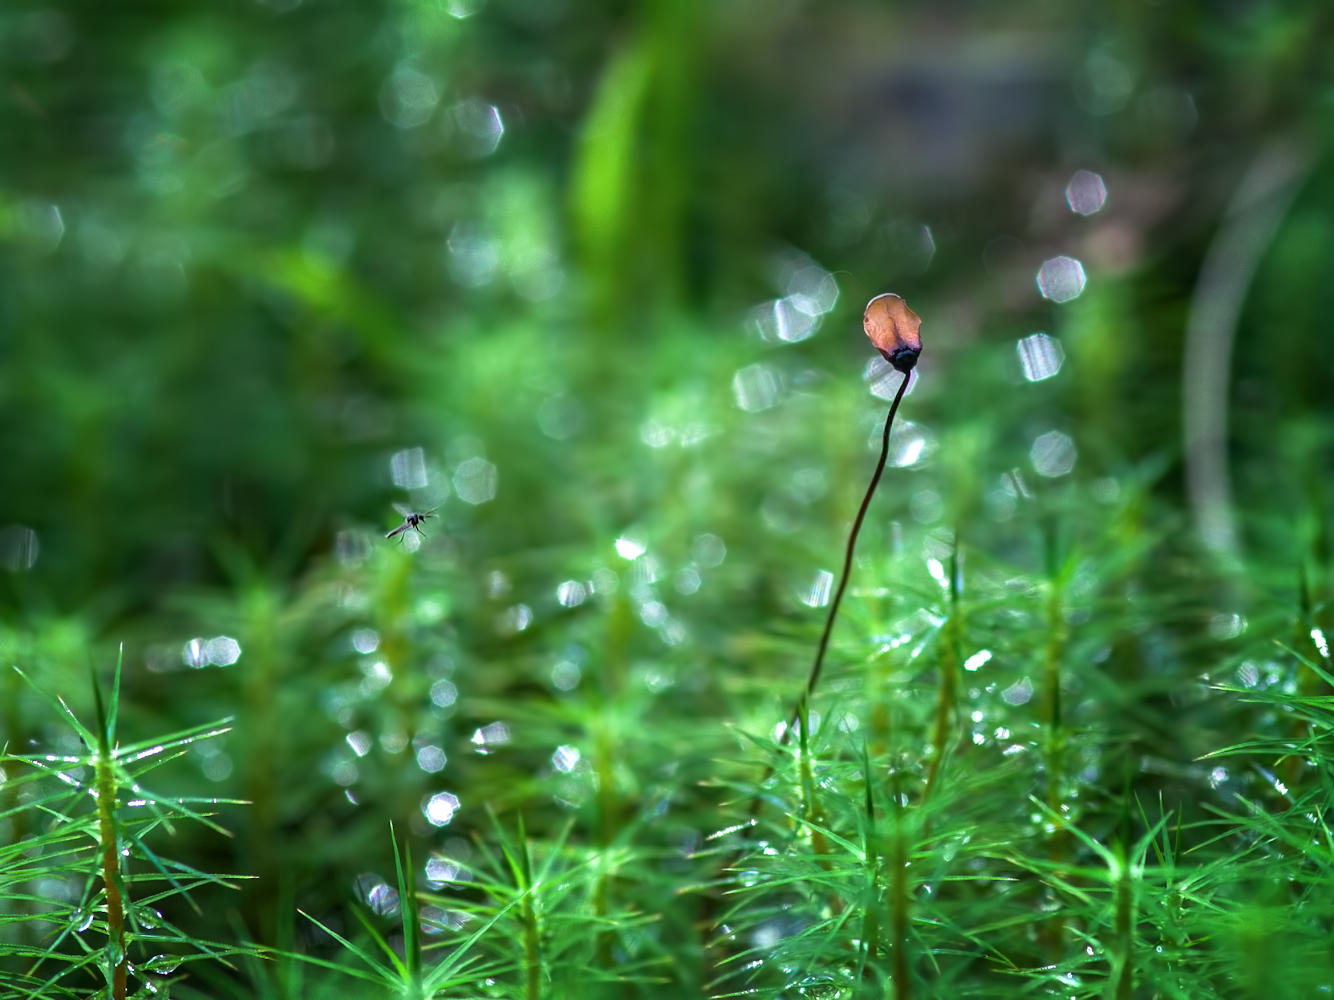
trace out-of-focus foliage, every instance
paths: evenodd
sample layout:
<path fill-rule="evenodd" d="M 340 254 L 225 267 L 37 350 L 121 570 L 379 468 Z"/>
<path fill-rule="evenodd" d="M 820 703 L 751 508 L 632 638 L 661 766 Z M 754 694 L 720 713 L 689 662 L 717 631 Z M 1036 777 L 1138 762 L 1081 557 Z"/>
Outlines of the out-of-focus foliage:
<path fill-rule="evenodd" d="M 8 5 L 0 14 L 0 718 L 11 756 L 88 754 L 8 668 L 14 664 L 91 719 L 89 670 L 126 644 L 121 729 L 135 742 L 234 715 L 233 728 L 158 773 L 160 794 L 218 798 L 222 827 L 154 829 L 145 844 L 200 871 L 251 875 L 239 895 L 204 886 L 161 907 L 184 941 L 259 941 L 290 957 L 236 968 L 196 962 L 174 992 L 310 996 L 351 968 L 370 989 L 505 996 L 884 995 L 1015 995 L 1308 996 L 1329 983 L 1328 750 L 1331 399 L 1325 273 L 1333 263 L 1327 14 L 1315 4 L 933 5 L 845 0 L 423 0 L 238 0 L 234 4 Z M 791 745 L 777 729 L 801 688 L 894 381 L 857 329 L 864 302 L 892 288 L 923 317 L 921 376 L 904 403 L 807 738 Z M 0 782 L 0 857 L 16 864 L 0 925 L 5 975 L 21 975 L 52 920 L 97 890 L 96 872 L 24 875 L 53 820 L 35 805 L 33 765 L 10 758 Z M 393 502 L 434 516 L 398 539 Z"/>

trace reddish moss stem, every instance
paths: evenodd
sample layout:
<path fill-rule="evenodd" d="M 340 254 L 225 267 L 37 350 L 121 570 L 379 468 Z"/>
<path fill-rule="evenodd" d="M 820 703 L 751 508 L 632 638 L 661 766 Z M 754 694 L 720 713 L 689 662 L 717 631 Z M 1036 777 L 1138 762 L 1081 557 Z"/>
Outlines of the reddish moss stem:
<path fill-rule="evenodd" d="M 881 452 L 876 467 L 851 528 L 845 551 L 845 556 L 838 586 L 834 596 L 805 689 L 792 716 L 791 724 L 783 735 L 782 742 L 787 742 L 793 729 L 805 719 L 808 702 L 819 681 L 832 630 L 850 577 L 856 543 L 871 502 L 887 463 L 891 430 L 894 418 L 911 378 L 911 370 L 904 373 L 904 378 L 893 400 L 883 428 Z"/>

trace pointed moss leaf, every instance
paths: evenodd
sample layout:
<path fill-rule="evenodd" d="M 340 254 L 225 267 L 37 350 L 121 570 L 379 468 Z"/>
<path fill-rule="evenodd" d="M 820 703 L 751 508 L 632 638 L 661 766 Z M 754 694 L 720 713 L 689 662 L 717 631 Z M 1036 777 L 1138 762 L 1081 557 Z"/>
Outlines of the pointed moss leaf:
<path fill-rule="evenodd" d="M 20 667 L 12 667 L 53 709 L 56 713 L 64 717 L 65 721 L 73 728 L 90 750 L 94 750 L 99 746 L 99 741 L 93 733 L 83 726 L 61 698 L 50 694 L 27 675 Z"/>

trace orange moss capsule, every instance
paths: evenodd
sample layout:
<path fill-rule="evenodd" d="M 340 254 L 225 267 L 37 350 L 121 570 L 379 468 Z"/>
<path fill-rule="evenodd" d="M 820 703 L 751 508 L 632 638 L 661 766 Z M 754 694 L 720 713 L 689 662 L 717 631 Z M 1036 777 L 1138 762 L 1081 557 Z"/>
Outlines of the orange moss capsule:
<path fill-rule="evenodd" d="M 906 374 L 915 367 L 922 348 L 919 333 L 921 320 L 906 304 L 904 298 L 892 293 L 884 293 L 870 300 L 864 314 L 864 329 L 873 344 L 893 367 Z"/>

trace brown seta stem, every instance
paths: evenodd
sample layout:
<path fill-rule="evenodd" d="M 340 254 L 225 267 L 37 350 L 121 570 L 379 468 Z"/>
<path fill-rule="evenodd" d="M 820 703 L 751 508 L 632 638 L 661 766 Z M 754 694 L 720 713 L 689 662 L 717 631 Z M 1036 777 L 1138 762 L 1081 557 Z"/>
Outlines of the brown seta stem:
<path fill-rule="evenodd" d="M 873 497 L 887 464 L 890 438 L 894 418 L 911 379 L 910 367 L 893 400 L 884 425 L 879 459 L 850 531 L 840 581 L 832 602 L 809 677 L 788 725 L 780 738 L 780 745 L 788 745 L 795 729 L 801 733 L 802 773 L 806 815 L 813 820 L 819 811 L 814 799 L 814 781 L 809 772 L 807 711 L 810 698 L 819 682 L 833 627 L 849 580 L 856 543 Z M 714 917 L 716 898 L 705 896 L 702 925 L 713 929 L 718 925 Z M 764 799 L 761 791 L 751 802 L 750 825 L 755 824 Z M 823 835 L 813 830 L 813 842 L 817 854 L 824 854 Z M 760 790 L 774 773 L 772 764 L 756 788 Z M 904 970 L 896 981 L 901 984 L 906 974 Z M 835 912 L 841 910 L 841 906 L 834 905 Z M 705 950 L 711 950 L 706 939 Z"/>
<path fill-rule="evenodd" d="M 893 400 L 884 425 L 881 452 L 873 475 L 855 518 L 848 538 L 840 580 L 832 602 L 807 683 L 780 743 L 787 744 L 792 731 L 800 724 L 805 733 L 808 703 L 820 679 L 830 638 L 851 573 L 856 543 L 871 502 L 887 463 L 891 430 L 895 416 L 912 376 L 911 370 L 904 373 L 904 378 Z"/>

